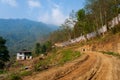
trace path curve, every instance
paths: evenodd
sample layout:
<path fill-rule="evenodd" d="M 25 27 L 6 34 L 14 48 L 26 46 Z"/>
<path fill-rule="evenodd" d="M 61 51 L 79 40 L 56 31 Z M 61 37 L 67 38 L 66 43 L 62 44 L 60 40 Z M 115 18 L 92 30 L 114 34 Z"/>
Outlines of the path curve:
<path fill-rule="evenodd" d="M 85 52 L 87 53 L 83 56 L 71 62 L 67 63 L 61 67 L 55 67 L 50 69 L 46 71 L 41 72 L 37 74 L 33 74 L 32 76 L 28 76 L 23 79 L 26 80 L 120 80 L 120 67 L 119 69 L 120 64 L 120 60 L 114 57 L 102 54 L 103 53 L 95 52 Z"/>

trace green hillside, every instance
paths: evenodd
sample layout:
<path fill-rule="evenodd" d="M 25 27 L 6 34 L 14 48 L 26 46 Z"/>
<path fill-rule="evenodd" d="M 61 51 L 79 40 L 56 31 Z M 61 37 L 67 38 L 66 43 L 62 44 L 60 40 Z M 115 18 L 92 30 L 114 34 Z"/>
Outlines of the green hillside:
<path fill-rule="evenodd" d="M 41 22 L 37 22 L 25 19 L 0 19 L 0 36 L 4 37 L 7 41 L 7 45 L 9 49 L 10 53 L 14 54 L 15 53 L 21 50 L 22 49 L 30 49 L 34 47 L 32 46 L 36 43 L 34 42 L 40 41 L 38 42 L 43 42 L 46 37 L 47 37 L 49 33 L 57 29 L 57 27 L 53 25 L 48 25 Z"/>

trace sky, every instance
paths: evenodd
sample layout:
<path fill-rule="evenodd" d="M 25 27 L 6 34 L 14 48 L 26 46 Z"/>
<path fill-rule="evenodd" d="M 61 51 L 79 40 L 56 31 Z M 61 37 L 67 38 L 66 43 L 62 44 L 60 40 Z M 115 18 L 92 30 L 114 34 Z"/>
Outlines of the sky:
<path fill-rule="evenodd" d="M 84 7 L 85 1 L 86 0 L 0 0 L 0 18 L 3 19 L 29 19 L 31 20 L 43 22 L 48 24 L 61 25 L 64 21 L 65 19 L 69 17 L 69 15 L 72 10 L 77 11 L 82 8 Z"/>

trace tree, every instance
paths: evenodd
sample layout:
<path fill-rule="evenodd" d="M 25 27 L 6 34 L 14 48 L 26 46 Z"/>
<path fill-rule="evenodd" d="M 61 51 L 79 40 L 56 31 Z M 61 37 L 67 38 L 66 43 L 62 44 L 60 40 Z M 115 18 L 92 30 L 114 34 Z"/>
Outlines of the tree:
<path fill-rule="evenodd" d="M 75 13 L 74 11 L 71 12 L 69 18 L 67 18 L 61 27 L 62 28 L 53 33 L 51 37 L 51 41 L 60 42 L 68 41 L 68 40 L 78 37 L 82 35 L 86 35 L 88 33 L 94 32 L 99 30 L 99 29 L 105 25 L 107 25 L 107 29 L 109 29 L 109 25 L 108 25 L 110 21 L 120 13 L 120 0 L 86 0 L 86 4 L 84 8 L 79 10 Z M 73 27 L 70 26 L 72 25 Z"/>
<path fill-rule="evenodd" d="M 80 34 L 86 34 L 93 31 L 91 30 L 92 28 L 91 23 L 90 25 L 91 20 L 89 20 L 89 15 L 85 13 L 85 10 L 84 9 L 80 9 L 77 13 L 77 18 L 78 20 L 75 25 L 74 28 L 75 37 L 78 37 L 82 35 Z"/>
<path fill-rule="evenodd" d="M 45 44 L 46 48 L 46 50 L 48 53 L 51 49 L 52 51 L 52 45 L 51 41 L 47 41 Z"/>
<path fill-rule="evenodd" d="M 41 47 L 40 43 L 36 43 L 35 50 L 35 54 L 38 55 L 41 53 Z"/>
<path fill-rule="evenodd" d="M 77 19 L 78 21 L 82 21 L 85 20 L 85 10 L 84 9 L 80 9 L 77 13 Z"/>
<path fill-rule="evenodd" d="M 46 47 L 45 43 L 42 47 L 42 53 L 45 53 L 46 51 Z"/>
<path fill-rule="evenodd" d="M 0 69 L 3 69 L 5 64 L 5 62 L 9 61 L 10 56 L 9 55 L 9 50 L 8 52 L 6 45 L 5 47 L 6 40 L 1 37 L 0 38 Z"/>

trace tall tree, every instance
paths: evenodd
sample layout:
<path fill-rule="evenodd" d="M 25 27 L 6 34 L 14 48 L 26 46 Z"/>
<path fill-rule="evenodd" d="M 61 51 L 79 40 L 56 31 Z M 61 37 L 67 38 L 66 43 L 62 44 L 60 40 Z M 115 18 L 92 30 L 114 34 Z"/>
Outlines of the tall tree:
<path fill-rule="evenodd" d="M 35 54 L 38 55 L 41 53 L 41 47 L 40 43 L 36 43 L 35 50 Z"/>
<path fill-rule="evenodd" d="M 9 57 L 9 53 L 6 46 L 5 47 L 6 40 L 1 37 L 0 38 L 0 69 L 3 69 L 5 64 L 5 62 L 9 61 L 10 55 Z"/>
<path fill-rule="evenodd" d="M 52 50 L 52 45 L 51 41 L 47 41 L 45 44 L 46 48 L 47 53 L 48 52 Z"/>

